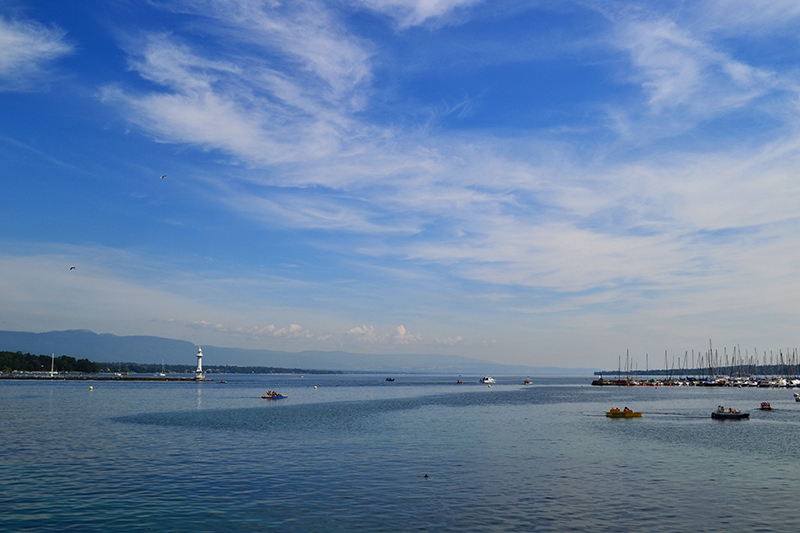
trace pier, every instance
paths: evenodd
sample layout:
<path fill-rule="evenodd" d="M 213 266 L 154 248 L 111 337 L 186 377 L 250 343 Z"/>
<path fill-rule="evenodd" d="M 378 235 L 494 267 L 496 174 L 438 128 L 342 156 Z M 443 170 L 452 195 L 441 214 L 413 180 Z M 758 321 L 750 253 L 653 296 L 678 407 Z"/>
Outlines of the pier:
<path fill-rule="evenodd" d="M 63 375 L 46 373 L 43 375 L 29 374 L 6 374 L 0 375 L 0 379 L 7 380 L 27 380 L 50 381 L 178 381 L 187 382 L 212 381 L 208 378 L 159 376 L 149 376 L 127 375 L 123 376 L 115 375 Z"/>

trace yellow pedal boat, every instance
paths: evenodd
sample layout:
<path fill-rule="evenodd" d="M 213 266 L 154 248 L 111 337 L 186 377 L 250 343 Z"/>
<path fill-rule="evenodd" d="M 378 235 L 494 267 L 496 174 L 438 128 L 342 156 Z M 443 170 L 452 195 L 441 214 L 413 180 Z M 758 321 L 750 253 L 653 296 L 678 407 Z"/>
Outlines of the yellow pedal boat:
<path fill-rule="evenodd" d="M 627 409 L 621 410 L 618 408 L 612 408 L 608 413 L 607 411 L 606 416 L 612 418 L 628 418 L 641 417 L 643 412 L 637 412 Z"/>

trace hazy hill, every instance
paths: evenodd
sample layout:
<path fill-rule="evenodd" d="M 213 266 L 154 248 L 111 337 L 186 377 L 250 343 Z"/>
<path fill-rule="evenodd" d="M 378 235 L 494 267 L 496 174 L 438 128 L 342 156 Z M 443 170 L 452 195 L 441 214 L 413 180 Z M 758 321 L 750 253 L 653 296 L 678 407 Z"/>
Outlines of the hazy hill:
<path fill-rule="evenodd" d="M 339 351 L 331 352 L 315 351 L 293 352 L 208 346 L 203 345 L 204 365 L 270 366 L 274 367 L 353 371 L 476 374 L 573 375 L 592 375 L 595 369 L 577 369 L 507 365 L 465 357 L 446 355 L 425 355 L 403 354 L 399 355 L 359 354 Z M 78 359 L 87 358 L 93 361 L 149 363 L 184 364 L 194 365 L 198 347 L 190 342 L 151 336 L 118 336 L 111 334 L 99 334 L 86 330 L 71 330 L 39 333 L 0 331 L 0 350 L 38 354 L 68 355 Z"/>

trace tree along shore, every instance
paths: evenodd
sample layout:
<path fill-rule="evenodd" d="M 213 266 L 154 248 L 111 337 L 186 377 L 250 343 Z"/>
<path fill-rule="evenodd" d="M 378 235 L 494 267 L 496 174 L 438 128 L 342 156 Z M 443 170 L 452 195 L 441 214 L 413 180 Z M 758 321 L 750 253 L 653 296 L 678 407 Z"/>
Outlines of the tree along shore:
<path fill-rule="evenodd" d="M 94 374 L 102 372 L 147 374 L 166 373 L 194 373 L 197 367 L 190 365 L 173 365 L 108 362 L 93 362 L 87 359 L 78 359 L 65 355 L 54 357 L 50 355 L 34 355 L 29 353 L 0 351 L 0 372 L 4 373 L 21 372 L 49 372 L 52 365 L 52 371 L 60 373 L 75 373 Z M 342 374 L 342 371 L 334 371 L 272 367 L 224 365 L 212 365 L 203 367 L 204 373 L 254 374 Z"/>
<path fill-rule="evenodd" d="M 100 365 L 85 359 L 76 360 L 76 358 L 65 355 L 54 357 L 51 355 L 33 355 L 29 353 L 0 351 L 0 371 L 7 373 L 16 371 L 25 372 L 50 371 L 61 372 L 96 373 L 100 372 Z"/>

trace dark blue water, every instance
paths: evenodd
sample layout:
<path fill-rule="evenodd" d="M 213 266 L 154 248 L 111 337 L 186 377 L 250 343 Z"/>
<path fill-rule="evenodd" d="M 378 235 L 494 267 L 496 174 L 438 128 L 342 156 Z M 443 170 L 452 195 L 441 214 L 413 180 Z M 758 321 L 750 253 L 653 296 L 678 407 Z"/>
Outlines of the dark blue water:
<path fill-rule="evenodd" d="M 463 377 L 460 387 L 451 376 L 397 376 L 394 384 L 374 376 L 226 376 L 228 384 L 164 382 L 0 382 L 0 528 L 4 531 L 298 531 L 791 531 L 800 527 L 794 504 L 794 484 L 800 468 L 800 403 L 794 402 L 791 391 L 774 389 L 644 388 L 590 387 L 591 378 L 534 379 L 534 386 L 522 386 L 522 377 L 500 377 L 493 387 L 476 384 L 478 377 Z M 714 421 L 709 414 L 719 404 L 752 411 L 750 421 Z M 610 420 L 603 414 L 612 405 L 645 411 L 642 419 Z M 277 402 L 260 399 L 269 388 L 290 396 Z M 756 410 L 761 401 L 771 401 L 773 412 Z"/>

